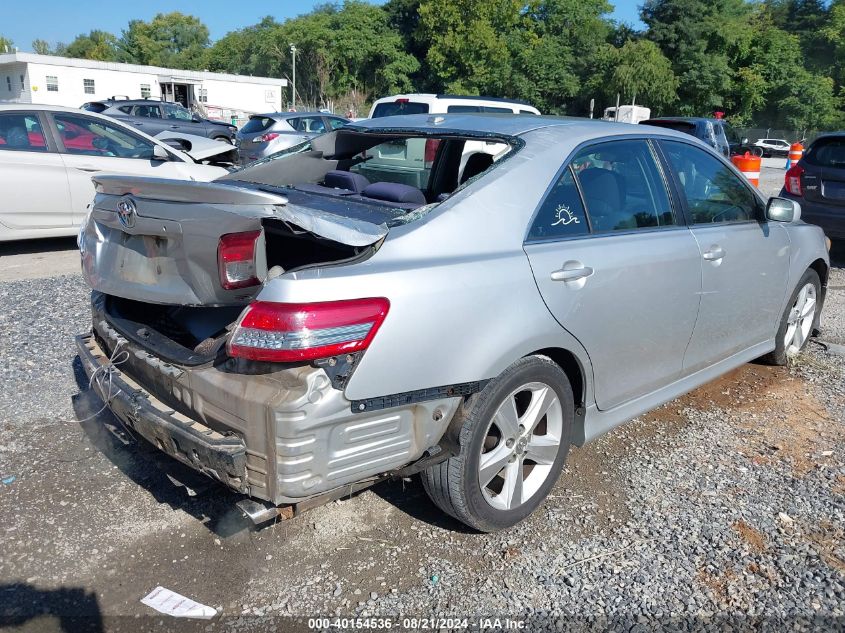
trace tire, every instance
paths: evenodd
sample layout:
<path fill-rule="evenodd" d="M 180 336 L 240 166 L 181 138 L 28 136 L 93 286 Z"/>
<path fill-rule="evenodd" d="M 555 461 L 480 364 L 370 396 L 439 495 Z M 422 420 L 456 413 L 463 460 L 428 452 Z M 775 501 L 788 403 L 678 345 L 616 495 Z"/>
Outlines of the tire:
<path fill-rule="evenodd" d="M 821 284 L 818 274 L 813 269 L 808 269 L 802 276 L 792 294 L 782 317 L 776 336 L 776 349 L 762 358 L 763 362 L 780 366 L 786 365 L 789 359 L 797 355 L 804 349 L 814 329 Z M 812 307 L 808 307 L 808 298 L 812 300 Z"/>
<path fill-rule="evenodd" d="M 490 532 L 511 527 L 524 519 L 541 504 L 558 479 L 568 453 L 574 414 L 574 399 L 567 376 L 558 365 L 546 357 L 533 356 L 520 359 L 463 404 L 454 423 L 460 424 L 459 454 L 421 473 L 424 488 L 431 499 L 441 510 L 476 530 Z M 481 460 L 488 461 L 484 476 L 488 481 L 482 486 Z M 536 416 L 537 406 L 542 415 Z"/>

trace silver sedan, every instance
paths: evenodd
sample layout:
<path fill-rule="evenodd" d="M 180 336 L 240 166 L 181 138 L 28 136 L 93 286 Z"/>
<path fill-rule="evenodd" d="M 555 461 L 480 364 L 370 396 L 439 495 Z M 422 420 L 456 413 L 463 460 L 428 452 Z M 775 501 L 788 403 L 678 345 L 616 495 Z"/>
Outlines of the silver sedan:
<path fill-rule="evenodd" d="M 341 127 L 350 121 L 348 119 L 321 112 L 288 112 L 251 115 L 247 123 L 237 132 L 236 138 L 242 165 L 254 161 L 303 142 L 313 137 Z"/>
<path fill-rule="evenodd" d="M 671 131 L 587 120 L 487 115 L 419 115 L 358 122 L 207 184 L 112 177 L 96 178 L 99 192 L 82 240 L 84 276 L 92 286 L 93 332 L 78 337 L 80 356 L 94 386 L 126 425 L 169 454 L 251 498 L 244 506 L 256 521 L 290 515 L 386 478 L 420 473 L 426 490 L 438 508 L 478 530 L 509 528 L 539 507 L 559 477 L 571 445 L 579 445 L 754 358 L 781 365 L 800 352 L 818 326 L 829 270 L 826 240 L 820 228 L 802 223 L 799 204 L 778 198 L 766 201 L 730 163 L 693 137 Z M 404 144 L 426 142 L 419 161 L 409 161 Z M 409 185 L 408 169 L 424 170 L 423 190 Z M 364 169 L 372 156 L 383 157 L 379 172 Z M 484 144 L 490 151 L 466 151 Z"/>

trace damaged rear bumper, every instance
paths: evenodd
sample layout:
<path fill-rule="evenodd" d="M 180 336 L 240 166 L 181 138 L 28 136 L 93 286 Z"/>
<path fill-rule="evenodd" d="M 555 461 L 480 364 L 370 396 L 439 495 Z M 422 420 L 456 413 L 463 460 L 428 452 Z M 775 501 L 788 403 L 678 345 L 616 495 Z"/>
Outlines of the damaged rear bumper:
<path fill-rule="evenodd" d="M 167 454 L 239 492 L 273 504 L 302 504 L 345 490 L 360 489 L 359 484 L 398 472 L 436 449 L 461 399 L 458 395 L 369 411 L 353 410 L 353 405 L 333 383 L 322 368 L 309 365 L 245 365 L 237 359 L 225 359 L 192 368 L 168 363 L 122 335 L 109 322 L 102 304 L 102 295 L 93 294 L 93 333 L 77 337 L 80 359 L 95 391 L 123 423 Z"/>
<path fill-rule="evenodd" d="M 113 365 L 109 365 L 109 359 L 91 334 L 75 336 L 80 360 L 93 389 L 115 415 L 130 429 L 170 456 L 240 492 L 246 492 L 246 445 L 242 438 L 233 433 L 222 434 L 169 408 L 146 392 Z"/>

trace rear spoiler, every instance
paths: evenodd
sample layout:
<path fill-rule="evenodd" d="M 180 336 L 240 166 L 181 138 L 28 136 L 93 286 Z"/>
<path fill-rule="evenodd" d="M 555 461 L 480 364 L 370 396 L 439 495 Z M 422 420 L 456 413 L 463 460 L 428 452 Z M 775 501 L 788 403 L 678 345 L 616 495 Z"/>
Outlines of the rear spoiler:
<path fill-rule="evenodd" d="M 360 247 L 372 245 L 384 238 L 389 231 L 385 224 L 378 225 L 358 219 L 304 206 L 290 204 L 284 195 L 226 184 L 113 175 L 99 175 L 92 178 L 98 194 L 121 196 L 129 195 L 135 198 L 167 202 L 221 205 L 232 205 L 231 213 L 254 217 L 274 218 L 294 225 L 306 231 L 333 241 L 351 246 Z M 178 220 L 179 212 L 169 219 Z M 242 207 L 254 207 L 249 211 Z"/>
<path fill-rule="evenodd" d="M 286 205 L 288 201 L 284 196 L 262 191 L 240 187 L 206 182 L 113 175 L 97 175 L 92 178 L 97 192 L 117 196 L 130 195 L 137 198 L 173 202 L 248 205 Z"/>

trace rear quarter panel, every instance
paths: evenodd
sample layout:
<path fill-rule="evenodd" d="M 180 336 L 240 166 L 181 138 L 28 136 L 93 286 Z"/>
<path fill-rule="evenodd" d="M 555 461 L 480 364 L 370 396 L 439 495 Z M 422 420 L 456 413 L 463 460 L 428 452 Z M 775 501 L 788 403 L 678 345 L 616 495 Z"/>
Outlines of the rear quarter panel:
<path fill-rule="evenodd" d="M 384 296 L 392 303 L 387 317 L 349 382 L 345 393 L 351 399 L 362 399 L 495 377 L 515 360 L 542 348 L 561 347 L 573 352 L 585 369 L 590 364 L 583 347 L 557 324 L 541 298 L 522 244 L 529 220 L 544 191 L 570 150 L 557 134 L 539 135 L 532 144 L 499 166 L 489 176 L 477 180 L 413 224 L 392 228 L 380 250 L 366 262 L 342 267 L 306 270 L 285 275 L 268 282 L 258 299 L 274 301 L 311 301 Z M 592 373 L 587 369 L 588 385 Z"/>

